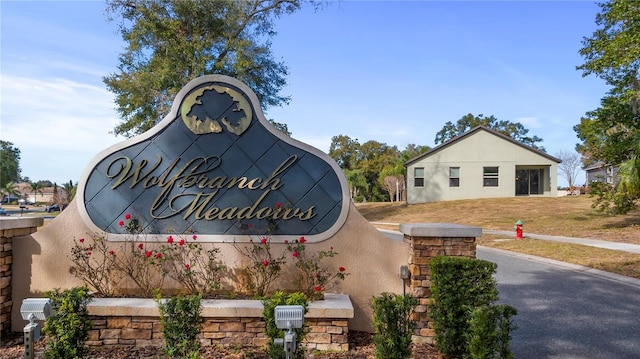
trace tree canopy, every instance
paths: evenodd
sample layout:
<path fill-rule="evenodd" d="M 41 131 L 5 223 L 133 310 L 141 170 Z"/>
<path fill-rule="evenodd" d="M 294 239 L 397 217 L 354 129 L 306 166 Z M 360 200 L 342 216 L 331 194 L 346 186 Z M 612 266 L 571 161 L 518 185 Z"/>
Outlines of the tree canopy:
<path fill-rule="evenodd" d="M 529 130 L 520 123 L 507 121 L 500 121 L 492 115 L 486 118 L 482 113 L 476 116 L 470 113 L 458 120 L 455 124 L 450 121 L 446 122 L 444 126 L 436 135 L 434 143 L 438 145 L 457 137 L 477 126 L 481 125 L 510 137 L 517 141 L 542 151 L 544 151 L 544 147 L 537 145 L 544 140 L 536 136 L 528 136 Z"/>
<path fill-rule="evenodd" d="M 178 92 L 188 81 L 206 74 L 224 74 L 238 79 L 248 85 L 257 94 L 263 109 L 288 103 L 289 98 L 279 93 L 286 84 L 287 66 L 282 62 L 276 61 L 271 52 L 271 38 L 275 35 L 273 20 L 280 16 L 292 13 L 299 9 L 303 0 L 155 0 L 149 1 L 109 0 L 106 5 L 110 18 L 119 20 L 120 31 L 123 38 L 128 45 L 119 58 L 118 70 L 103 79 L 109 90 L 115 94 L 116 108 L 122 120 L 112 131 L 116 134 L 132 136 L 146 131 L 169 112 L 173 100 Z"/>
<path fill-rule="evenodd" d="M 402 152 L 395 146 L 391 146 L 377 141 L 371 140 L 362 144 L 357 140 L 345 135 L 337 135 L 332 138 L 329 154 L 338 164 L 342 169 L 346 176 L 352 198 L 357 201 L 387 201 L 394 198 L 399 200 L 400 196 L 399 191 L 403 191 L 406 178 L 404 163 L 408 160 L 428 150 L 427 146 L 408 144 Z"/>
<path fill-rule="evenodd" d="M 604 80 L 611 86 L 611 90 L 603 97 L 599 108 L 588 112 L 574 128 L 582 143 L 575 146 L 583 156 L 583 164 L 588 165 L 600 161 L 610 164 L 618 164 L 631 158 L 634 154 L 639 140 L 638 134 L 640 130 L 640 81 L 638 74 L 640 63 L 640 3 L 634 0 L 615 0 L 599 4 L 600 10 L 596 17 L 597 30 L 589 37 L 583 38 L 580 53 L 584 59 L 584 63 L 576 68 L 585 76 L 594 75 Z"/>
<path fill-rule="evenodd" d="M 11 142 L 0 140 L 0 188 L 4 188 L 9 182 L 15 183 L 19 181 L 21 177 L 20 160 L 20 150 Z"/>
<path fill-rule="evenodd" d="M 594 206 L 616 213 L 624 213 L 634 208 L 640 188 L 632 188 L 639 184 L 637 162 L 640 140 L 640 80 L 638 72 L 640 68 L 640 2 L 633 0 L 612 0 L 599 4 L 600 10 L 596 17 L 597 30 L 589 37 L 583 38 L 582 47 L 579 51 L 585 62 L 577 67 L 584 76 L 594 75 L 604 80 L 612 88 L 601 100 L 600 107 L 587 113 L 574 128 L 581 142 L 575 147 L 583 156 L 582 160 L 585 165 L 601 162 L 610 165 L 620 165 L 620 183 L 615 189 L 595 187 L 597 197 Z"/>

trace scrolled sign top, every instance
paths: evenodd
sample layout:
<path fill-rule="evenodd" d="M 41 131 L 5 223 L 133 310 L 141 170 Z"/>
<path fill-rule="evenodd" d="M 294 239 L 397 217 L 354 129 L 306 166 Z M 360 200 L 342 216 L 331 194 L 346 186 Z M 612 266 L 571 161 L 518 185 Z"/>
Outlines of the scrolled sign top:
<path fill-rule="evenodd" d="M 126 240 L 121 221 L 125 216 L 135 218 L 138 227 L 147 237 L 161 240 L 170 233 L 196 232 L 199 241 L 246 241 L 258 235 L 269 235 L 276 243 L 303 237 L 311 243 L 331 238 L 345 222 L 350 202 L 346 180 L 337 164 L 323 152 L 289 137 L 275 129 L 264 117 L 255 94 L 244 84 L 228 76 L 208 75 L 189 82 L 177 95 L 169 115 L 147 132 L 106 149 L 96 156 L 86 168 L 78 187 L 78 201 L 82 218 L 92 230 L 108 232 L 110 239 Z"/>

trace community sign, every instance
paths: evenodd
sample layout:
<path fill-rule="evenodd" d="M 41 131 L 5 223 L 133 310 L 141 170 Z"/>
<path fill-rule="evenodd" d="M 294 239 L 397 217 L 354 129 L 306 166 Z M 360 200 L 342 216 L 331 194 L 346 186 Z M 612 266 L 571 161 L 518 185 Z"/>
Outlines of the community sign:
<path fill-rule="evenodd" d="M 350 203 L 347 184 L 340 168 L 327 154 L 279 132 L 265 119 L 256 96 L 246 85 L 232 78 L 219 75 L 210 75 L 198 78 L 188 83 L 177 95 L 169 115 L 147 132 L 106 149 L 93 159 L 86 169 L 79 184 L 77 199 L 82 217 L 91 230 L 108 232 L 110 240 L 126 240 L 127 233 L 122 220 L 135 220 L 136 229 L 148 236 L 160 238 L 169 233 L 196 233 L 199 241 L 247 241 L 257 234 L 268 234 L 276 243 L 303 237 L 310 242 L 323 241 L 336 233 L 345 222 Z"/>

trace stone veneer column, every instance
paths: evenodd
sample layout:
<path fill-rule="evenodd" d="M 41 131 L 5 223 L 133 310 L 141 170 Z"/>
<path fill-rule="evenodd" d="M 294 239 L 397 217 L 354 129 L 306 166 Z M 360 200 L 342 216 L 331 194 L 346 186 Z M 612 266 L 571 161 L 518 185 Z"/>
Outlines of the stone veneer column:
<path fill-rule="evenodd" d="M 0 340 L 11 333 L 11 315 L 13 302 L 12 299 L 12 266 L 13 260 L 12 243 L 14 237 L 19 237 L 28 235 L 37 231 L 37 227 L 42 226 L 43 222 L 43 218 L 14 218 L 9 217 L 5 218 L 0 218 Z"/>
<path fill-rule="evenodd" d="M 471 257 L 476 258 L 476 238 L 482 236 L 482 229 L 478 227 L 472 227 L 454 224 L 438 223 L 423 223 L 419 224 L 400 224 L 400 230 L 404 235 L 404 241 L 410 244 L 409 270 L 411 274 L 410 283 L 410 293 L 418 298 L 419 302 L 414 314 L 414 318 L 418 325 L 413 336 L 413 343 L 434 343 L 435 334 L 432 323 L 429 317 L 428 308 L 430 301 L 431 293 L 430 289 L 431 283 L 429 264 L 432 258 L 438 255 Z"/>

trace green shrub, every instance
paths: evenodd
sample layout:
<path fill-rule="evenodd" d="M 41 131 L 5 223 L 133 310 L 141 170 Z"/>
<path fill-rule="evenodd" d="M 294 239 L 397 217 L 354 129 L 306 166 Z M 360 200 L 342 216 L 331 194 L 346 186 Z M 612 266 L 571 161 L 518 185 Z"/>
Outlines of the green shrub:
<path fill-rule="evenodd" d="M 512 359 L 515 355 L 510 351 L 511 333 L 516 328 L 511 319 L 512 316 L 517 314 L 517 310 L 511 306 L 505 305 L 491 305 L 478 307 L 472 311 L 469 322 L 469 330 L 466 335 L 469 348 L 469 358 L 474 359 Z"/>
<path fill-rule="evenodd" d="M 415 322 L 410 317 L 418 302 L 415 297 L 408 295 L 404 296 L 387 293 L 383 293 L 378 297 L 374 297 L 372 305 L 373 309 L 373 322 L 375 333 L 373 339 L 375 346 L 375 357 L 381 359 L 402 359 L 411 357 L 412 333 L 416 326 Z"/>
<path fill-rule="evenodd" d="M 437 256 L 430 261 L 432 302 L 430 306 L 430 313 L 436 335 L 436 347 L 445 355 L 460 358 L 466 357 L 468 350 L 466 339 L 471 313 L 476 307 L 487 306 L 498 299 L 498 292 L 496 288 L 496 283 L 492 276 L 496 272 L 497 264 L 487 261 L 463 257 Z"/>
<path fill-rule="evenodd" d="M 47 337 L 47 344 L 44 353 L 45 358 L 50 359 L 71 359 L 80 358 L 87 354 L 88 349 L 84 342 L 88 339 L 89 330 L 92 328 L 92 322 L 89 318 L 87 309 L 87 305 L 91 299 L 87 286 L 83 286 L 62 291 L 58 289 L 46 292 L 44 295 L 52 300 L 53 315 L 47 319 L 43 330 Z"/>
<path fill-rule="evenodd" d="M 305 294 L 299 292 L 287 294 L 281 291 L 277 291 L 270 297 L 266 298 L 262 301 L 264 308 L 263 314 L 266 324 L 265 333 L 269 340 L 267 350 L 269 357 L 273 359 L 280 359 L 286 357 L 283 347 L 274 344 L 274 339 L 283 337 L 283 330 L 277 328 L 276 324 L 274 311 L 276 306 L 281 305 L 300 305 L 304 307 L 305 314 L 308 309 L 308 299 Z M 308 328 L 305 322 L 303 328 L 295 329 L 296 335 L 296 341 L 298 349 L 308 332 Z M 304 350 L 296 350 L 294 359 L 304 359 Z"/>
<path fill-rule="evenodd" d="M 158 296 L 157 299 L 165 344 L 164 349 L 165 354 L 171 358 L 197 358 L 200 343 L 196 338 L 200 331 L 201 317 L 201 295 L 194 296 L 179 296 L 173 297 L 167 300 L 161 300 Z"/>

